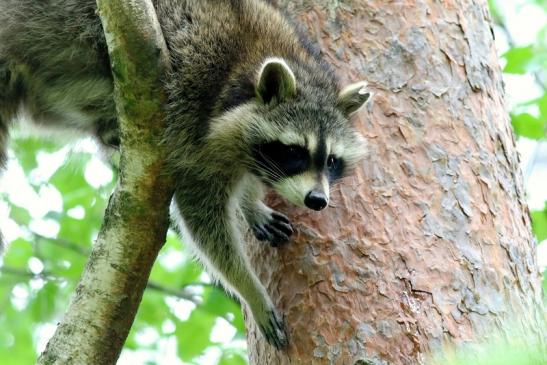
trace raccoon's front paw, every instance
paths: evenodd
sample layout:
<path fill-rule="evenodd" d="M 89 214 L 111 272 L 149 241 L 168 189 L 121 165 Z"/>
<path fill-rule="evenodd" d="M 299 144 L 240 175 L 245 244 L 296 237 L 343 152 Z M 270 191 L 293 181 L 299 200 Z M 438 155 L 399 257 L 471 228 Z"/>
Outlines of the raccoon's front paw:
<path fill-rule="evenodd" d="M 265 217 L 264 221 L 259 223 L 254 223 L 251 228 L 256 238 L 261 241 L 269 241 L 273 247 L 277 247 L 281 244 L 289 240 L 290 237 L 293 233 L 293 229 L 288 218 L 284 215 L 276 211 L 272 211 L 269 216 Z"/>
<path fill-rule="evenodd" d="M 283 319 L 278 315 L 274 309 L 270 309 L 263 313 L 263 315 L 258 318 L 254 317 L 261 332 L 267 341 L 269 343 L 274 346 L 278 349 L 284 348 L 288 346 L 288 340 Z"/>

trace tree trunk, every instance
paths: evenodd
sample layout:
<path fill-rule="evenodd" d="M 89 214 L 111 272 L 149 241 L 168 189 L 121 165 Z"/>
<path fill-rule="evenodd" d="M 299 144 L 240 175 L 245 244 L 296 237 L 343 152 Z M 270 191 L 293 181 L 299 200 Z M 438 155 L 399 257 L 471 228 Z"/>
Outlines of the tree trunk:
<path fill-rule="evenodd" d="M 253 242 L 248 249 L 252 261 L 286 320 L 291 344 L 286 352 L 278 352 L 266 344 L 251 320 L 247 320 L 251 364 L 413 364 L 421 362 L 429 349 L 437 348 L 446 340 L 457 343 L 479 339 L 516 312 L 523 326 L 542 328 L 541 290 L 533 240 L 514 140 L 503 98 L 503 88 L 486 1 L 423 1 L 342 0 L 298 1 L 277 0 L 275 5 L 294 15 L 307 27 L 312 40 L 318 42 L 327 60 L 336 68 L 344 83 L 363 79 L 368 80 L 375 94 L 356 122 L 368 141 L 369 155 L 355 173 L 334 190 L 332 207 L 321 213 L 300 210 L 275 200 L 276 208 L 289 213 L 299 232 L 293 241 L 278 250 Z"/>
<path fill-rule="evenodd" d="M 168 214 L 172 191 L 171 181 L 164 171 L 166 152 L 158 143 L 163 135 L 165 120 L 162 107 L 165 99 L 160 79 L 167 66 L 167 50 L 151 0 L 97 0 L 108 44 L 116 92 L 115 96 L 121 131 L 121 145 L 120 180 L 107 209 L 104 222 L 69 309 L 38 361 L 39 364 L 107 365 L 116 363 L 132 324 L 146 286 L 152 266 L 165 240 L 169 222 Z"/>

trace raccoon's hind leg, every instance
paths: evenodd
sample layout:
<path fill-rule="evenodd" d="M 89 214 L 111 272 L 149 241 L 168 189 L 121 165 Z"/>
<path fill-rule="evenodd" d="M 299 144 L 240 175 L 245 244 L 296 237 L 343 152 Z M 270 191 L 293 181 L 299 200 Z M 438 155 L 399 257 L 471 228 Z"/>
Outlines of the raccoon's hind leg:
<path fill-rule="evenodd" d="M 240 201 L 241 210 L 255 237 L 260 241 L 268 241 L 274 248 L 287 241 L 293 233 L 293 229 L 288 218 L 283 214 L 272 209 L 265 205 L 262 201 L 264 194 L 262 184 L 257 180 L 248 183 Z"/>
<path fill-rule="evenodd" d="M 197 181 L 185 173 L 177 185 L 175 200 L 178 211 L 182 217 L 181 230 L 183 234 L 187 231 L 191 237 L 202 261 L 221 281 L 226 288 L 236 294 L 249 306 L 254 319 L 267 341 L 278 348 L 285 347 L 288 343 L 282 318 L 278 314 L 268 294 L 251 267 L 242 249 L 242 236 L 239 230 L 233 199 L 226 190 L 224 179 L 218 179 L 220 183 Z"/>

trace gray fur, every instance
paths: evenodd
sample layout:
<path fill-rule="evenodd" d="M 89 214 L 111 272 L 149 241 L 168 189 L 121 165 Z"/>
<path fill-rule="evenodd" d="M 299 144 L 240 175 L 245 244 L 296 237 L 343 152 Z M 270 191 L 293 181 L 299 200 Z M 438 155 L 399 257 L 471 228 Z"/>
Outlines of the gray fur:
<path fill-rule="evenodd" d="M 251 268 L 241 249 L 242 235 L 236 213 L 240 210 L 257 237 L 277 244 L 288 239 L 292 231 L 288 220 L 262 203 L 263 184 L 271 185 L 295 204 L 303 205 L 304 195 L 312 188 L 329 189 L 321 160 L 306 174 L 315 178 L 280 176 L 274 182 L 271 176 L 279 173 L 258 164 L 253 154 L 253 145 L 279 140 L 284 132 L 302 139 L 308 151 L 321 148 L 320 157 L 338 149 L 347 166 L 353 164 L 361 154 L 361 141 L 348 120 L 349 112 L 353 113 L 367 98 L 352 94 L 361 88 L 346 89 L 344 108 L 339 106 L 339 89 L 333 73 L 313 49 L 278 12 L 261 0 L 153 0 L 170 53 L 171 71 L 163 80 L 169 100 L 166 109 L 168 128 L 164 141 L 169 148 L 171 172 L 176 176 L 175 211 L 182 232 L 193 242 L 201 260 L 226 288 L 248 304 L 258 325 L 270 343 L 283 348 L 287 343 L 284 325 L 265 289 Z M 116 148 L 119 143 L 111 73 L 102 27 L 96 13 L 94 0 L 0 0 L 0 164 L 4 163 L 8 127 L 23 107 L 36 125 L 54 129 L 72 129 L 96 137 L 99 143 L 109 148 Z M 281 63 L 263 67 L 269 58 L 277 58 Z"/>

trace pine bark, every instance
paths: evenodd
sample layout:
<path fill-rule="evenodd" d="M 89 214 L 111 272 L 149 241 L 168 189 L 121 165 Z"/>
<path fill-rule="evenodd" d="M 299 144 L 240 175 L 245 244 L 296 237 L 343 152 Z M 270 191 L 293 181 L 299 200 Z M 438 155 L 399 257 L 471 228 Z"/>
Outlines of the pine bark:
<path fill-rule="evenodd" d="M 496 54 L 487 2 L 478 0 L 422 1 L 342 0 L 298 1 L 278 0 L 272 3 L 299 19 L 345 83 L 366 79 L 375 95 L 355 122 L 368 141 L 369 154 L 354 175 L 335 188 L 330 208 L 319 213 L 300 210 L 272 197 L 273 206 L 288 213 L 299 231 L 289 244 L 276 250 L 252 241 L 247 248 L 252 262 L 286 320 L 291 344 L 286 352 L 279 352 L 266 344 L 251 319 L 247 318 L 250 359 L 252 364 L 421 364 L 427 351 L 440 347 L 445 341 L 457 343 L 480 340 L 517 312 L 516 323 L 545 337 L 539 273 L 515 144 L 505 104 L 501 73 Z"/>
<path fill-rule="evenodd" d="M 65 316 L 38 361 L 39 364 L 72 364 L 76 365 L 115 364 L 131 327 L 147 283 L 152 266 L 164 242 L 169 223 L 169 205 L 172 194 L 172 182 L 165 172 L 166 153 L 159 143 L 165 129 L 165 120 L 162 107 L 165 100 L 160 79 L 167 66 L 167 50 L 151 0 L 97 0 L 98 6 L 106 35 L 115 83 L 115 96 L 122 137 L 121 144 L 120 179 L 106 212 L 104 222 L 75 294 Z"/>

